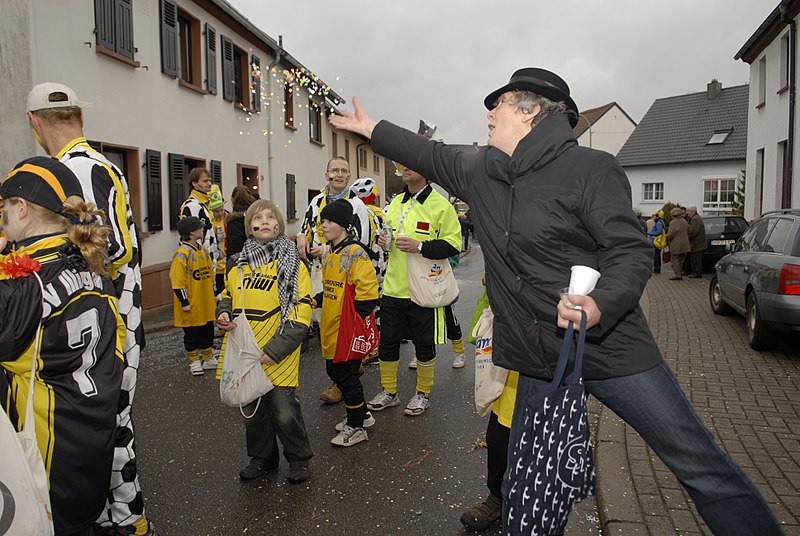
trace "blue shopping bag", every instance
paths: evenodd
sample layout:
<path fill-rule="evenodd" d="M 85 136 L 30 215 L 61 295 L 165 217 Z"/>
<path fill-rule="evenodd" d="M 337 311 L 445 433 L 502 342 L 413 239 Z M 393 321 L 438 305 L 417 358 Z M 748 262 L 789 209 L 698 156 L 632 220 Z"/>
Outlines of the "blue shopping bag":
<path fill-rule="evenodd" d="M 586 313 L 582 312 L 581 326 L 576 338 L 572 321 L 567 328 L 557 366 L 552 382 L 540 386 L 526 398 L 520 440 L 511 446 L 512 452 L 506 477 L 504 533 L 508 535 L 527 535 L 544 536 L 562 533 L 574 504 L 593 494 L 595 489 L 595 476 L 592 446 L 587 414 L 587 397 L 582 378 L 582 370 L 586 331 Z M 565 373 L 571 353 L 573 342 L 577 337 L 576 354 L 572 372 L 565 377 Z"/>

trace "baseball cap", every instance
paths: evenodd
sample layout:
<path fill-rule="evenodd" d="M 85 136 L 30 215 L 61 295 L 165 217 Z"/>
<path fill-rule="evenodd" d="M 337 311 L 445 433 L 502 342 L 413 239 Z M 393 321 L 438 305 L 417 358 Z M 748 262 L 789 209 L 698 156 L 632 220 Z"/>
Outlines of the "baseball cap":
<path fill-rule="evenodd" d="M 24 160 L 16 165 L 0 185 L 0 198 L 7 199 L 13 197 L 19 197 L 57 213 L 62 213 L 63 205 L 67 198 L 75 195 L 83 197 L 81 186 L 79 180 L 69 168 L 58 160 L 48 157 L 38 156 Z"/>
<path fill-rule="evenodd" d="M 69 87 L 60 83 L 50 82 L 47 82 L 36 85 L 29 93 L 27 103 L 27 112 L 32 112 L 44 109 L 62 108 L 73 107 L 83 108 L 87 107 L 90 103 L 79 101 L 75 92 Z"/>
<path fill-rule="evenodd" d="M 180 219 L 177 225 L 177 230 L 180 236 L 185 236 L 198 229 L 205 228 L 203 223 L 198 217 L 190 216 Z"/>

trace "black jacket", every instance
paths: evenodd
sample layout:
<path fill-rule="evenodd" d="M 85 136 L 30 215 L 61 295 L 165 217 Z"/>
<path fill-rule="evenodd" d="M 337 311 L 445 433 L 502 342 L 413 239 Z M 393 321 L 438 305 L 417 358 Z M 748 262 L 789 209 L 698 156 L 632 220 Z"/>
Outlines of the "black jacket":
<path fill-rule="evenodd" d="M 587 265 L 603 274 L 591 295 L 602 312 L 601 322 L 588 332 L 584 371 L 585 379 L 604 379 L 646 371 L 661 362 L 661 355 L 638 303 L 650 274 L 652 250 L 642 233 L 631 207 L 630 185 L 618 162 L 610 154 L 578 146 L 565 114 L 556 114 L 541 121 L 519 144 L 511 157 L 496 148 L 486 147 L 477 152 L 465 152 L 419 136 L 384 121 L 374 128 L 371 144 L 377 153 L 408 166 L 434 181 L 470 205 L 485 259 L 488 296 L 494 313 L 493 357 L 498 365 L 538 378 L 551 378 L 564 332 L 556 327 L 558 289 L 568 286 L 571 265 Z"/>

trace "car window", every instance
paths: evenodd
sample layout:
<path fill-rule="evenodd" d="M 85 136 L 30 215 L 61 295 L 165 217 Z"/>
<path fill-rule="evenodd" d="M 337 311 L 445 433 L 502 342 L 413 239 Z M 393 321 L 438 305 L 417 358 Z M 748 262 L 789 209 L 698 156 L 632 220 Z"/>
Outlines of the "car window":
<path fill-rule="evenodd" d="M 783 253 L 786 249 L 786 245 L 787 239 L 791 231 L 793 222 L 791 219 L 783 218 L 776 218 L 771 231 L 764 244 L 762 251 L 766 252 Z"/>
<path fill-rule="evenodd" d="M 724 232 L 729 233 L 737 232 L 741 232 L 745 231 L 748 227 L 746 220 L 742 218 L 725 218 Z"/>
<path fill-rule="evenodd" d="M 740 249 L 750 251 L 761 251 L 765 240 L 771 227 L 775 222 L 771 220 L 760 220 L 755 223 L 740 237 L 739 244 Z"/>
<path fill-rule="evenodd" d="M 725 232 L 725 218 L 707 218 L 703 221 L 707 235 L 708 234 L 720 234 Z"/>

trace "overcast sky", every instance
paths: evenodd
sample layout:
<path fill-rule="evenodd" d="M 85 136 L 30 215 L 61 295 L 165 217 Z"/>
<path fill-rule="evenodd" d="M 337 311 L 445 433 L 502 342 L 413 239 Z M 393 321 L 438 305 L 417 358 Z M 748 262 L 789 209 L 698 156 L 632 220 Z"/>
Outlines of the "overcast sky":
<path fill-rule="evenodd" d="M 276 40 L 282 35 L 285 49 L 348 101 L 356 95 L 370 114 L 415 129 L 420 117 L 439 125 L 436 137 L 451 143 L 485 142 L 487 132 L 483 97 L 506 83 L 516 68 L 533 66 L 551 69 L 566 79 L 579 109 L 584 110 L 615 101 L 638 123 L 655 99 L 706 90 L 706 84 L 715 77 L 726 87 L 748 83 L 750 66 L 732 58 L 777 4 L 779 0 L 595 0 L 591 1 L 505 0 L 494 2 L 463 0 L 340 0 L 336 2 L 252 0 L 227 0 L 245 16 Z"/>

